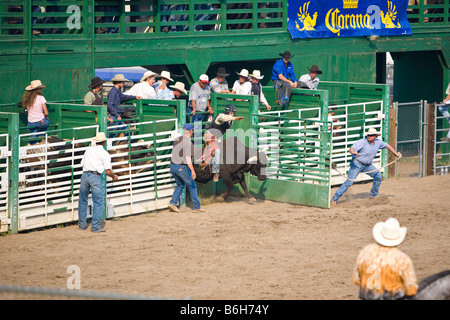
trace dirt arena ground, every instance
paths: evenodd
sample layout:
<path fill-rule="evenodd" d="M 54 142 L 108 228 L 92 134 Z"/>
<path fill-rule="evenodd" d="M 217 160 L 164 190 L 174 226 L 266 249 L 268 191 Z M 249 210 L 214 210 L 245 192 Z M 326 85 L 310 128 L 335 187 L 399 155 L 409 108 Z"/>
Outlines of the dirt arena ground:
<path fill-rule="evenodd" d="M 223 299 L 228 300 L 269 299 L 294 300 L 349 300 L 358 299 L 358 288 L 349 281 L 357 256 L 362 247 L 373 241 L 371 231 L 374 224 L 395 216 L 408 230 L 406 240 L 398 247 L 411 257 L 419 281 L 427 276 L 450 268 L 450 245 L 449 198 L 450 175 L 419 178 L 390 179 L 382 182 L 379 199 L 368 199 L 371 184 L 356 184 L 349 189 L 337 207 L 328 210 L 290 204 L 259 200 L 250 204 L 238 196 L 233 196 L 225 203 L 204 204 L 205 213 L 194 215 L 188 207 L 178 214 L 165 210 L 107 221 L 105 233 L 99 234 L 79 230 L 73 225 L 4 236 L 0 237 L 0 265 L 1 283 L 28 286 L 38 286 L 65 289 L 68 277 L 67 268 L 75 264 L 80 269 L 81 289 L 147 296 L 209 300 Z M 15 298 L 13 294 L 0 293 L 2 300 Z"/>

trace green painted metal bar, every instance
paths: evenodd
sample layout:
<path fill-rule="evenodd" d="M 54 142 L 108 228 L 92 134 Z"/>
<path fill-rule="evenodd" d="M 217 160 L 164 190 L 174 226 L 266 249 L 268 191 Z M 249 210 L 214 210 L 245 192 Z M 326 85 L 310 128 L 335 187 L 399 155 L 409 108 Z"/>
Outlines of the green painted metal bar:
<path fill-rule="evenodd" d="M 8 230 L 12 233 L 17 233 L 19 228 L 18 212 L 19 204 L 19 132 L 19 115 L 14 113 L 0 113 L 1 114 L 7 116 L 8 120 L 9 147 L 11 154 L 9 158 L 9 165 L 8 163 L 9 170 L 8 174 L 9 178 L 8 197 L 8 218 L 12 220 Z"/>

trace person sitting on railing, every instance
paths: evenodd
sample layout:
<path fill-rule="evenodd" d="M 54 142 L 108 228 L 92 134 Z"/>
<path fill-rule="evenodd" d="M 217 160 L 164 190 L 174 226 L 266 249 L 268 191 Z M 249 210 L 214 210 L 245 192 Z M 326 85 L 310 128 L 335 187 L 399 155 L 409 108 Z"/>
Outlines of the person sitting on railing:
<path fill-rule="evenodd" d="M 170 90 L 169 88 L 165 88 L 165 89 L 159 91 L 154 98 L 154 99 L 159 100 L 173 100 L 177 98 L 180 98 L 183 94 L 187 94 L 184 83 L 180 82 L 176 82 L 175 85 L 169 86 L 171 88 L 175 90 Z"/>
<path fill-rule="evenodd" d="M 441 113 L 447 120 L 450 125 L 450 114 L 448 111 L 448 110 L 450 107 L 450 83 L 449 83 L 445 92 L 447 96 L 446 97 L 443 101 L 441 105 L 438 106 L 438 108 Z M 441 137 L 442 142 L 443 141 L 450 142 L 450 130 L 449 130 L 446 137 Z"/>
<path fill-rule="evenodd" d="M 42 84 L 40 80 L 32 80 L 30 85 L 25 88 L 25 92 L 22 99 L 22 105 L 26 110 L 28 114 L 28 122 L 27 124 L 29 133 L 33 133 L 42 131 L 46 131 L 47 127 L 49 126 L 48 111 L 46 104 L 46 100 L 42 93 L 42 88 L 47 87 Z M 37 142 L 33 141 L 29 144 L 34 144 Z M 36 138 L 36 135 L 31 136 Z"/>
<path fill-rule="evenodd" d="M 136 84 L 131 88 L 123 94 L 128 95 L 141 96 L 143 100 L 144 99 L 152 99 L 155 97 L 156 93 L 154 87 L 153 89 L 153 85 L 155 82 L 155 76 L 159 76 L 159 75 L 150 70 L 150 71 L 145 72 L 141 79 L 139 83 Z"/>
<path fill-rule="evenodd" d="M 139 100 L 143 98 L 140 96 L 126 95 L 121 92 L 121 88 L 123 88 L 125 82 L 130 81 L 125 78 L 123 74 L 117 74 L 109 81 L 113 82 L 113 86 L 108 94 L 108 101 L 107 106 L 109 115 L 114 121 L 119 120 L 118 125 L 126 125 L 122 120 L 122 115 L 124 112 L 120 105 L 123 102 L 136 99 Z"/>
<path fill-rule="evenodd" d="M 253 70 L 252 74 L 249 75 L 251 82 L 251 94 L 253 95 L 257 95 L 259 98 L 260 103 L 262 103 L 270 112 L 271 108 L 271 107 L 267 101 L 267 100 L 264 95 L 260 81 L 265 76 L 261 75 L 261 74 L 259 70 Z"/>
<path fill-rule="evenodd" d="M 249 80 L 249 73 L 247 69 L 243 69 L 239 72 L 241 73 L 237 73 L 239 76 L 239 80 L 236 80 L 233 85 L 231 93 L 233 94 L 244 95 L 251 95 L 251 83 Z M 241 100 L 243 99 L 237 99 L 237 101 Z"/>
<path fill-rule="evenodd" d="M 170 72 L 166 71 L 162 71 L 160 75 L 159 74 L 160 80 L 153 84 L 153 87 L 156 93 L 158 93 L 160 89 L 161 90 L 165 89 L 171 80 L 172 82 L 174 81 L 171 77 Z"/>
<path fill-rule="evenodd" d="M 319 83 L 320 79 L 316 76 L 319 74 L 323 74 L 322 73 L 321 69 L 320 71 L 317 65 L 314 65 L 310 68 L 312 69 L 308 68 L 309 72 L 308 74 L 305 74 L 301 76 L 299 80 L 301 86 L 299 87 L 313 90 L 317 90 Z"/>
<path fill-rule="evenodd" d="M 226 78 L 226 77 L 230 75 L 231 74 L 226 73 L 226 69 L 224 67 L 220 67 L 217 72 L 216 77 L 211 80 L 209 84 L 211 92 L 214 93 L 230 93 L 230 92 Z"/>
<path fill-rule="evenodd" d="M 203 122 L 207 120 L 209 115 L 204 112 L 209 111 L 210 115 L 214 114 L 214 111 L 210 103 L 210 98 L 209 77 L 205 74 L 201 74 L 198 81 L 191 86 L 189 94 L 189 105 L 187 109 L 187 113 L 192 113 L 192 122 Z"/>
<path fill-rule="evenodd" d="M 272 71 L 272 79 L 276 93 L 277 97 L 276 103 L 280 104 L 282 107 L 288 104 L 290 97 L 292 93 L 293 89 L 298 87 L 297 78 L 294 71 L 293 65 L 289 60 L 294 56 L 287 50 L 283 53 L 278 54 L 283 57 L 277 61 L 274 65 Z"/>

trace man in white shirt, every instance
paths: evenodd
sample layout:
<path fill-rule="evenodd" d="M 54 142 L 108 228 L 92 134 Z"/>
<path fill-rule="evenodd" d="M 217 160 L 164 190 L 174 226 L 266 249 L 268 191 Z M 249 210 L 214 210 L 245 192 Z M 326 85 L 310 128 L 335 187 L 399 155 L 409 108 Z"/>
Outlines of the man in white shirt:
<path fill-rule="evenodd" d="M 305 74 L 301 76 L 299 80 L 301 89 L 302 88 L 304 88 L 313 90 L 317 90 L 319 83 L 320 79 L 316 76 L 323 73 L 322 72 L 316 65 L 313 65 L 310 70 L 308 67 L 309 73 L 310 74 Z"/>
<path fill-rule="evenodd" d="M 118 176 L 113 173 L 111 163 L 111 156 L 104 148 L 107 139 L 104 132 L 99 132 L 93 140 L 96 144 L 89 147 L 84 154 L 81 163 L 83 169 L 83 173 L 81 177 L 80 184 L 78 210 L 78 225 L 81 230 L 85 230 L 88 228 L 87 219 L 87 208 L 89 192 L 92 192 L 93 210 L 91 226 L 91 232 L 105 232 L 101 226 L 101 219 L 104 206 L 104 193 L 102 179 L 103 171 L 112 178 L 114 182 L 118 180 Z"/>
<path fill-rule="evenodd" d="M 135 96 L 141 96 L 143 100 L 144 99 L 152 99 L 155 97 L 156 93 L 154 87 L 153 89 L 153 85 L 155 82 L 155 76 L 159 76 L 158 75 L 152 71 L 148 71 L 146 72 L 145 72 L 139 83 L 135 84 L 135 85 L 123 94 Z"/>

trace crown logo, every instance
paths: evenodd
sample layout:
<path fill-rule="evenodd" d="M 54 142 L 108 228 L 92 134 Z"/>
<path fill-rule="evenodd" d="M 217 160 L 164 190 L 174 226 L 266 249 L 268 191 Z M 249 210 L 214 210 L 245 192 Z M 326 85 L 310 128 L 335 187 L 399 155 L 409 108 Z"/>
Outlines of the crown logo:
<path fill-rule="evenodd" d="M 343 8 L 345 9 L 349 9 L 358 8 L 358 1 L 360 0 L 343 0 Z"/>

